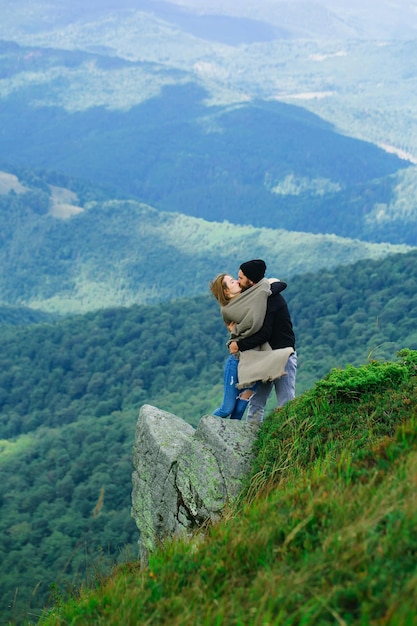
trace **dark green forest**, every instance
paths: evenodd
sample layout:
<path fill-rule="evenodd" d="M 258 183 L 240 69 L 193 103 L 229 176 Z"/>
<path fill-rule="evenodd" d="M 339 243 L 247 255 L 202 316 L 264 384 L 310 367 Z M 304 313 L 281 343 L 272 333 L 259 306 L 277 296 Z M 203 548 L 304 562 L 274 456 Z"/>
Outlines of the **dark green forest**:
<path fill-rule="evenodd" d="M 222 395 L 222 367 L 227 355 L 225 343 L 227 335 L 215 300 L 205 293 L 194 299 L 182 299 L 146 307 L 113 308 L 50 322 L 22 325 L 2 324 L 1 329 L 0 378 L 0 505 L 2 581 L 1 620 L 22 623 L 23 615 L 34 622 L 51 594 L 61 594 L 107 570 L 115 561 L 135 557 L 138 532 L 130 517 L 131 457 L 136 419 L 141 404 L 148 403 L 181 416 L 193 425 L 216 407 Z M 417 251 L 339 268 L 333 272 L 303 275 L 293 279 L 284 294 L 288 302 L 296 331 L 299 362 L 297 394 L 309 388 L 332 368 L 394 358 L 400 348 L 417 348 L 416 314 Z"/>

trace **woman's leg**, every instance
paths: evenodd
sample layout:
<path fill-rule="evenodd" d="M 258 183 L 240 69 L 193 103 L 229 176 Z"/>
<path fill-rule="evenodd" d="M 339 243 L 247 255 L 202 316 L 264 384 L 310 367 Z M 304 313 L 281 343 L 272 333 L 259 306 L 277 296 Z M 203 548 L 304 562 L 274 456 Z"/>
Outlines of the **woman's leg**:
<path fill-rule="evenodd" d="M 240 392 L 236 400 L 234 409 L 230 417 L 232 419 L 236 419 L 241 420 L 248 405 L 249 401 L 254 393 L 252 389 L 245 389 Z"/>
<path fill-rule="evenodd" d="M 233 355 L 229 355 L 225 363 L 224 370 L 224 397 L 221 406 L 214 411 L 213 415 L 221 417 L 229 417 L 233 412 L 238 399 L 239 394 L 235 384 L 239 381 L 237 377 L 238 359 Z M 247 403 L 243 400 L 246 409 Z"/>

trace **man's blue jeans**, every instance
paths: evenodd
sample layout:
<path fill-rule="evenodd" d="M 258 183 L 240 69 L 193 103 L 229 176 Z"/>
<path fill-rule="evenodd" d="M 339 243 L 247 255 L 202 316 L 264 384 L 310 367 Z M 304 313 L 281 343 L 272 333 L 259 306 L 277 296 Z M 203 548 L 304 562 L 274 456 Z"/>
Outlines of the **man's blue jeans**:
<path fill-rule="evenodd" d="M 230 416 L 230 419 L 236 419 L 241 420 L 248 405 L 248 400 L 241 399 L 239 395 L 239 391 L 236 387 L 238 380 L 238 358 L 234 355 L 230 354 L 226 361 L 224 368 L 224 394 L 223 401 L 220 407 L 213 412 L 213 415 L 225 418 Z"/>
<path fill-rule="evenodd" d="M 278 408 L 284 406 L 287 402 L 295 397 L 295 386 L 297 366 L 297 354 L 293 353 L 289 358 L 285 368 L 287 374 L 279 378 L 272 382 L 263 383 L 258 381 L 253 395 L 249 403 L 247 422 L 260 423 L 263 421 L 265 408 L 267 401 L 274 386 L 275 388 Z"/>

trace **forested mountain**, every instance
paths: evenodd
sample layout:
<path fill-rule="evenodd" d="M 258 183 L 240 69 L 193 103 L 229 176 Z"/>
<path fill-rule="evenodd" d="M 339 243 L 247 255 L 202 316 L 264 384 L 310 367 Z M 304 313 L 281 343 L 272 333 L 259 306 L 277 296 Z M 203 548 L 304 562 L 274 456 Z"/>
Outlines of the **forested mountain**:
<path fill-rule="evenodd" d="M 105 570 L 110 562 L 134 553 L 137 532 L 130 517 L 131 451 L 138 408 L 146 402 L 172 412 L 194 424 L 218 405 L 222 391 L 222 367 L 226 356 L 225 331 L 216 302 L 208 295 L 145 307 L 114 308 L 58 321 L 21 327 L 2 326 L 0 365 L 0 434 L 1 503 L 2 621 L 12 617 L 19 623 L 24 612 L 33 619 L 47 600 L 50 583 L 56 583 L 61 591 L 91 577 L 93 571 Z M 297 394 L 308 388 L 333 367 L 364 363 L 369 359 L 393 358 L 400 348 L 417 348 L 416 317 L 417 251 L 359 263 L 331 271 L 295 277 L 284 292 L 292 314 L 297 337 L 299 364 Z"/>
<path fill-rule="evenodd" d="M 87 311 L 116 305 L 145 304 L 207 292 L 209 280 L 222 271 L 236 273 L 241 262 L 255 256 L 267 259 L 269 274 L 285 279 L 300 273 L 333 267 L 364 258 L 378 258 L 409 248 L 384 244 L 373 244 L 338 237 L 234 225 L 228 222 L 219 223 L 206 221 L 178 213 L 163 213 L 135 201 L 106 200 L 106 193 L 75 179 L 51 174 L 36 175 L 32 170 L 22 170 L 17 174 L 0 172 L 0 301 L 16 306 L 25 306 L 61 314 Z"/>

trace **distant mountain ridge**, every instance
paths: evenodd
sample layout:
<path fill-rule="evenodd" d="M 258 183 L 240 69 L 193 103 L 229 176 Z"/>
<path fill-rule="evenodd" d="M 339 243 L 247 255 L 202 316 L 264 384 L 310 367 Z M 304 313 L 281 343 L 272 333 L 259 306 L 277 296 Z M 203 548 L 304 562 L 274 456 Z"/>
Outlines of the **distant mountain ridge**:
<path fill-rule="evenodd" d="M 1 43 L 0 82 L 0 157 L 30 168 L 42 167 L 117 187 L 113 197 L 129 196 L 165 211 L 175 211 L 209 219 L 319 233 L 324 232 L 371 241 L 416 244 L 417 134 L 414 122 L 416 41 L 386 41 L 365 39 L 320 39 L 312 26 L 308 39 L 295 38 L 227 45 L 187 32 L 185 22 L 223 17 L 268 22 L 275 27 L 298 14 L 313 26 L 315 13 L 322 28 L 336 16 L 343 28 L 355 17 L 367 24 L 369 7 L 348 3 L 279 2 L 234 8 L 231 4 L 160 3 L 150 0 L 137 4 L 129 1 L 102 5 L 58 2 L 45 19 L 38 4 L 30 7 L 22 1 L 15 6 L 17 14 L 1 16 L 10 41 Z M 376 19 L 386 23 L 391 10 L 387 3 L 374 4 Z M 397 22 L 404 24 L 409 7 L 404 1 L 397 8 Z M 347 138 L 350 134 L 383 146 L 383 150 Z M 392 154 L 404 157 L 395 161 Z"/>
<path fill-rule="evenodd" d="M 153 0 L 94 3 L 59 1 L 50 6 L 46 15 L 42 3 L 21 0 L 3 8 L 0 26 L 0 38 L 27 46 L 99 53 L 110 58 L 156 63 L 166 70 L 188 72 L 190 80 L 201 81 L 215 102 L 235 102 L 255 97 L 276 98 L 301 105 L 332 121 L 345 132 L 370 141 L 383 143 L 417 156 L 417 133 L 413 130 L 415 114 L 415 38 L 417 18 L 413 5 L 407 0 L 394 2 L 371 0 L 365 3 L 342 0 L 263 1 L 245 3 L 225 2 L 216 0 L 167 2 Z M 135 81 L 124 72 L 123 77 L 92 71 L 89 88 L 82 88 L 83 95 L 101 92 L 102 99 L 122 107 L 124 96 L 128 98 Z M 85 76 L 67 74 L 54 85 L 59 99 L 66 102 L 69 93 L 79 93 L 80 86 L 67 90 L 66 81 L 77 82 L 77 78 L 85 82 Z M 21 77 L 29 83 L 40 81 L 43 85 L 59 74 Z M 159 80 L 155 71 L 146 81 L 139 79 L 142 91 Z M 229 39 L 235 30 L 237 34 L 236 41 L 219 42 L 223 31 Z M 227 26 L 210 26 L 214 20 L 223 20 Z M 270 39 L 271 29 L 275 38 Z"/>
<path fill-rule="evenodd" d="M 185 17 L 183 9 L 148 1 L 138 13 L 130 3 L 90 5 L 85 13 L 82 3 L 58 2 L 44 21 L 37 4 L 29 14 L 26 2 L 17 2 L 15 16 L 5 14 L 0 30 L 8 24 L 11 41 L 0 43 L 0 159 L 9 175 L 25 167 L 29 183 L 37 169 L 50 170 L 42 184 L 41 175 L 26 196 L 2 196 L 5 272 L 1 279 L 4 302 L 56 311 L 84 311 L 116 303 L 149 302 L 186 293 L 187 282 L 175 291 L 141 273 L 154 255 L 162 263 L 158 244 L 169 256 L 184 248 L 178 259 L 193 257 L 206 285 L 208 266 L 235 267 L 242 256 L 264 255 L 286 275 L 333 266 L 370 254 L 399 250 L 384 243 L 417 245 L 417 172 L 412 151 L 408 161 L 394 154 L 406 155 L 414 135 L 412 99 L 406 98 L 408 109 L 396 114 L 396 85 L 413 86 L 415 42 L 391 43 L 359 42 L 275 41 L 243 46 L 221 45 L 188 34 L 158 17 L 158 10 Z M 161 226 L 151 248 L 145 237 L 129 230 L 145 206 L 155 208 L 152 220 L 174 224 L 175 242 L 166 242 Z M 323 118 L 293 104 L 302 93 L 312 109 L 331 111 L 346 129 L 353 119 L 357 134 L 377 136 L 386 149 L 347 136 Z M 181 240 L 194 228 L 211 242 L 206 254 Z M 77 199 L 66 202 L 51 191 L 54 186 L 76 194 Z M 284 252 L 289 243 L 296 254 L 290 264 Z M 353 239 L 384 244 L 378 248 L 364 246 Z M 205 220 L 204 224 L 178 218 L 180 214 Z M 229 3 L 223 13 L 229 17 L 234 10 Z M 65 224 L 53 219 L 73 215 Z M 225 245 L 231 254 L 220 256 Z M 212 228 L 224 222 L 215 235 Z M 347 104 L 338 109 L 339 98 Z M 360 108 L 349 108 L 355 100 Z M 303 6 L 294 2 L 295 12 Z"/>
<path fill-rule="evenodd" d="M 408 0 L 397 0 L 394 6 L 386 0 L 368 0 L 366 4 L 357 1 L 337 0 L 283 0 L 279 1 L 261 0 L 255 3 L 249 2 L 236 3 L 230 0 L 109 0 L 104 3 L 84 3 L 77 1 L 59 0 L 50 7 L 46 17 L 41 3 L 19 0 L 13 3 L 14 10 L 4 6 L 4 32 L 22 35 L 50 30 L 52 24 L 62 27 L 71 22 L 90 22 L 117 11 L 124 12 L 140 11 L 196 36 L 235 45 L 281 37 L 326 38 L 366 38 L 377 37 L 382 39 L 395 37 L 412 38 L 417 31 L 417 20 L 413 6 Z"/>

